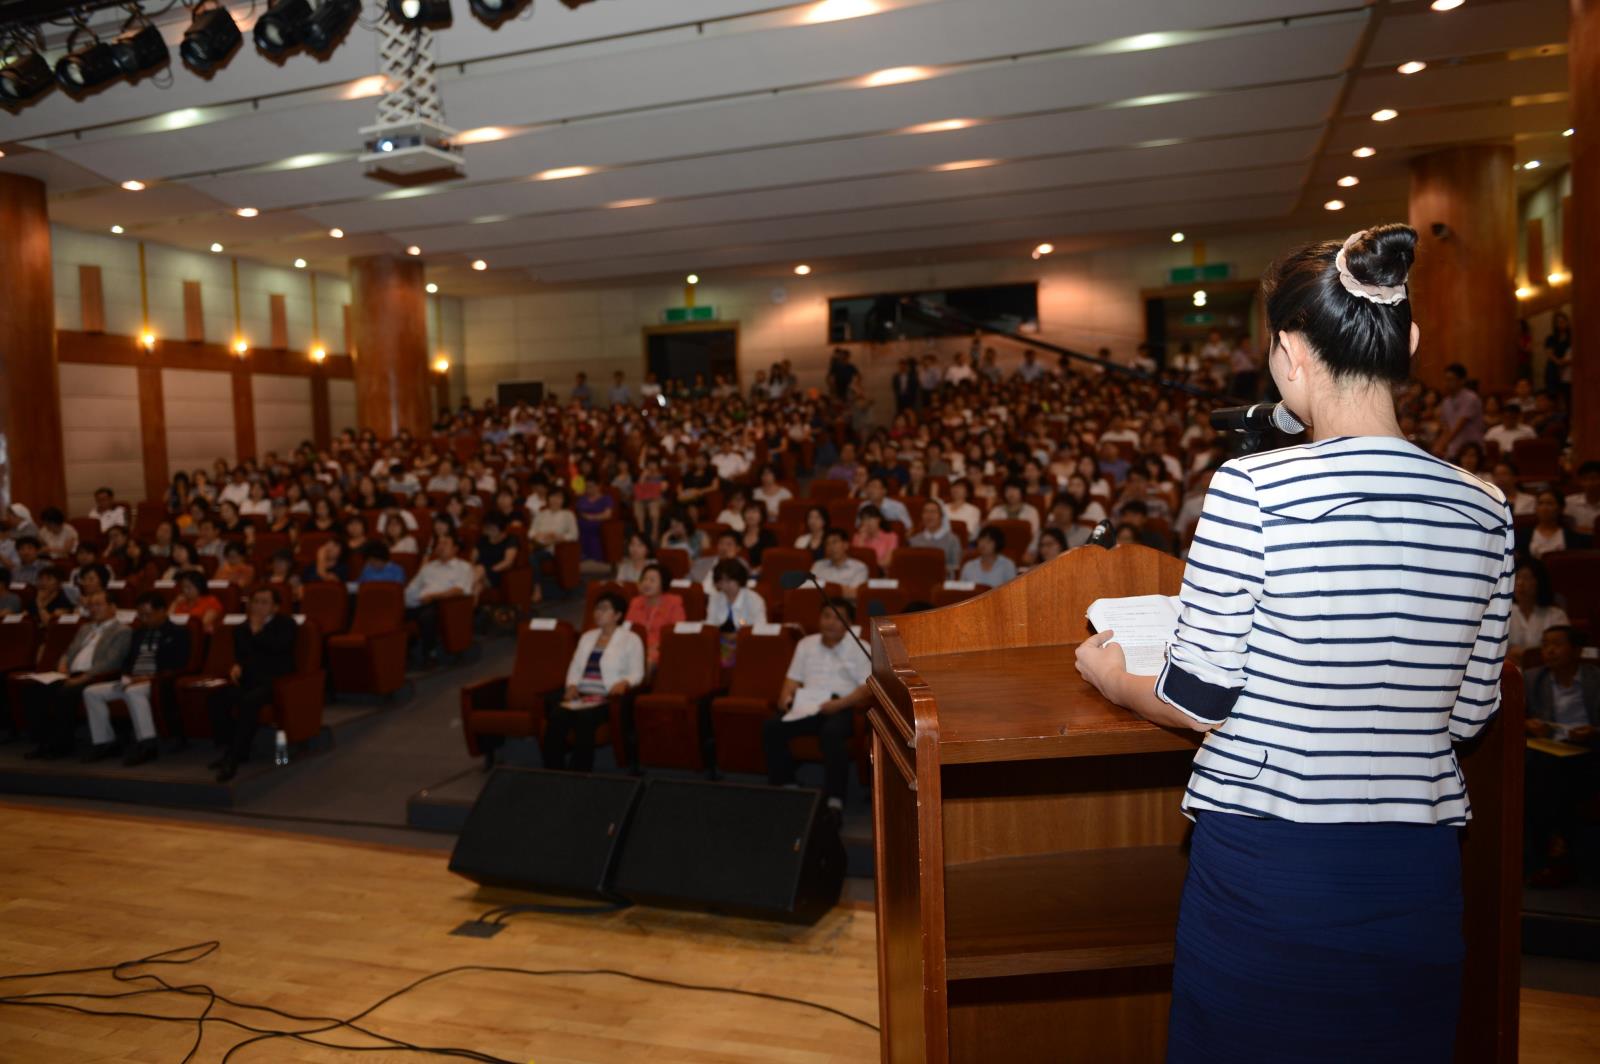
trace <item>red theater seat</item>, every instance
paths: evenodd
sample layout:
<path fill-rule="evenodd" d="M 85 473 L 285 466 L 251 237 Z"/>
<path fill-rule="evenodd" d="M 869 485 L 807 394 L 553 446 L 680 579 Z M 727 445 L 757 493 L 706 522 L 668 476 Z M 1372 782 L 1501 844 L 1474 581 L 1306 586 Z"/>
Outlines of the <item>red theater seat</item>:
<path fill-rule="evenodd" d="M 776 699 L 781 692 L 787 670 L 800 634 L 795 626 L 784 625 L 777 634 L 758 635 L 753 628 L 742 629 L 737 636 L 736 664 L 733 669 L 727 694 L 714 698 L 711 704 L 712 727 L 716 740 L 716 759 L 719 770 L 761 774 L 767 772 L 762 742 L 762 724 L 777 713 Z"/>
<path fill-rule="evenodd" d="M 384 695 L 392 694 L 404 684 L 406 641 L 403 588 L 395 583 L 373 582 L 359 586 L 349 630 L 327 640 L 329 662 L 335 691 Z"/>
<path fill-rule="evenodd" d="M 639 761 L 642 765 L 702 770 L 710 767 L 708 721 L 702 721 L 710 698 L 718 688 L 721 674 L 718 631 L 706 624 L 694 632 L 662 631 L 660 658 L 652 687 L 634 698 L 634 715 Z"/>
<path fill-rule="evenodd" d="M 541 737 L 544 725 L 544 697 L 549 692 L 564 687 L 567 667 L 577 642 L 576 630 L 565 621 L 556 621 L 552 627 L 544 627 L 545 622 L 534 620 L 519 629 L 515 656 L 511 673 L 464 686 L 460 694 L 463 731 L 469 753 L 475 756 L 484 755 L 487 744 L 480 743 L 480 736 Z"/>

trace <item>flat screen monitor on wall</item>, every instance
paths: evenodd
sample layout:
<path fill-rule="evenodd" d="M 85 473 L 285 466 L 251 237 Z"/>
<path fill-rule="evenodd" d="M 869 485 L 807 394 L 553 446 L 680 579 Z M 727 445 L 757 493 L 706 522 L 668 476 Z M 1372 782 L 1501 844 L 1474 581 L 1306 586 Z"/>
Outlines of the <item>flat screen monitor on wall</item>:
<path fill-rule="evenodd" d="M 545 388 L 543 380 L 511 380 L 496 382 L 496 400 L 499 407 L 503 409 L 514 405 L 520 401 L 534 406 L 542 402 L 545 394 Z"/>
<path fill-rule="evenodd" d="M 829 343 L 869 342 L 971 334 L 975 329 L 963 322 L 920 314 L 905 304 L 907 300 L 947 308 L 964 318 L 980 323 L 984 329 L 1010 332 L 1031 330 L 1038 327 L 1037 282 L 913 292 L 884 293 L 829 299 Z"/>

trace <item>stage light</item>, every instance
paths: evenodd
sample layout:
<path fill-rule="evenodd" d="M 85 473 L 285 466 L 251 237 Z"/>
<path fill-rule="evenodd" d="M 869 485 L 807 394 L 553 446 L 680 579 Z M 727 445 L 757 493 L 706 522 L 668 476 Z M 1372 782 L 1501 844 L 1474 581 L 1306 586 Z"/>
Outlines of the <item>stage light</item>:
<path fill-rule="evenodd" d="M 1181 243 L 1185 241 L 1186 235 L 1182 232 L 1175 232 L 1171 234 L 1170 239 L 1172 243 Z"/>
<path fill-rule="evenodd" d="M 449 371 L 451 364 L 448 357 L 442 355 L 433 360 L 432 367 L 436 373 L 443 374 Z"/>
<path fill-rule="evenodd" d="M 210 251 L 213 253 L 223 253 L 224 247 L 221 243 L 213 242 L 210 246 Z"/>
<path fill-rule="evenodd" d="M 521 8 L 523 0 L 469 0 L 469 8 L 478 19 L 492 26 L 497 26 L 516 13 Z"/>
<path fill-rule="evenodd" d="M 360 0 L 324 0 L 315 10 L 305 28 L 304 37 L 308 51 L 320 55 L 331 51 L 360 12 Z M 386 91 L 387 79 L 379 75 L 383 87 L 382 91 Z"/>
<path fill-rule="evenodd" d="M 1338 211 L 1344 209 L 1345 205 L 1344 201 L 1337 199 L 1332 199 L 1325 202 L 1323 206 L 1327 211 Z"/>
<path fill-rule="evenodd" d="M 199 73 L 209 73 L 224 62 L 240 44 L 242 36 L 231 15 L 219 0 L 203 0 L 202 5 L 197 7 L 190 26 L 185 30 L 179 51 L 184 62 Z"/>
<path fill-rule="evenodd" d="M 1397 72 L 1402 75 L 1409 75 L 1421 72 L 1426 69 L 1427 63 L 1420 61 L 1409 61 L 1398 66 Z"/>
<path fill-rule="evenodd" d="M 138 339 L 140 345 L 148 350 L 153 350 L 156 343 L 156 336 L 153 331 L 146 327 L 140 332 Z"/>
<path fill-rule="evenodd" d="M 37 53 L 31 53 L 25 57 L 17 60 L 0 69 L 0 102 L 19 103 L 30 100 L 46 92 L 57 83 L 48 63 Z"/>
<path fill-rule="evenodd" d="M 425 287 L 425 291 L 429 294 L 437 294 L 439 290 L 438 285 L 432 282 L 428 282 Z"/>
<path fill-rule="evenodd" d="M 1336 183 L 1339 187 L 1354 187 L 1360 184 L 1360 179 L 1353 175 L 1347 175 L 1338 179 Z"/>
<path fill-rule="evenodd" d="M 691 273 L 685 278 L 687 285 L 697 285 L 700 281 L 698 274 Z"/>
<path fill-rule="evenodd" d="M 120 74 L 110 46 L 100 40 L 94 40 L 91 44 L 63 56 L 56 64 L 55 75 L 57 80 L 69 93 L 79 94 L 92 90 L 117 78 Z"/>
<path fill-rule="evenodd" d="M 305 269 L 309 263 L 303 258 L 296 258 L 293 263 L 294 267 L 297 269 Z"/>
<path fill-rule="evenodd" d="M 312 16 L 312 10 L 309 0 L 272 0 L 267 9 L 256 22 L 253 31 L 253 37 L 256 48 L 263 53 L 272 56 L 284 54 L 304 41 L 307 26 Z"/>
<path fill-rule="evenodd" d="M 327 350 L 322 344 L 316 344 L 310 349 L 309 356 L 314 363 L 323 363 L 327 357 Z"/>
<path fill-rule="evenodd" d="M 1357 158 L 1368 158 L 1372 157 L 1377 153 L 1374 148 L 1367 146 L 1363 146 L 1353 150 L 1352 155 Z"/>
<path fill-rule="evenodd" d="M 488 266 L 487 262 L 482 259 L 472 261 L 471 268 L 476 271 L 483 271 L 487 270 Z"/>
<path fill-rule="evenodd" d="M 806 264 L 800 264 L 794 267 L 794 273 L 799 276 L 807 276 L 812 272 L 812 268 Z"/>
<path fill-rule="evenodd" d="M 120 225 L 112 225 L 110 228 L 110 232 L 116 235 L 121 235 L 124 231 L 124 227 Z"/>
<path fill-rule="evenodd" d="M 122 74 L 134 78 L 168 64 L 170 60 L 170 53 L 160 31 L 147 22 L 134 29 L 127 29 L 112 42 L 111 49 L 114 62 Z"/>
<path fill-rule="evenodd" d="M 414 257 L 422 255 L 422 249 L 416 245 L 409 245 L 406 250 L 407 254 Z"/>
<path fill-rule="evenodd" d="M 327 234 L 334 239 L 341 239 L 346 235 L 342 229 L 336 227 L 330 229 Z"/>
<path fill-rule="evenodd" d="M 405 26 L 436 26 L 450 23 L 453 17 L 449 0 L 388 0 L 387 9 L 391 16 Z"/>
<path fill-rule="evenodd" d="M 120 183 L 120 187 L 125 190 L 135 192 L 144 190 L 146 186 L 142 181 L 136 180 L 126 180 Z"/>
<path fill-rule="evenodd" d="M 252 207 L 244 207 L 236 209 L 235 214 L 240 217 L 248 219 L 257 217 L 259 214 L 259 209 Z"/>
<path fill-rule="evenodd" d="M 1461 7 L 1465 0 L 1432 0 L 1431 9 L 1436 12 L 1447 12 Z"/>
<path fill-rule="evenodd" d="M 1373 121 L 1382 123 L 1390 121 L 1399 116 L 1398 112 L 1391 108 L 1383 108 L 1372 113 L 1371 117 Z"/>

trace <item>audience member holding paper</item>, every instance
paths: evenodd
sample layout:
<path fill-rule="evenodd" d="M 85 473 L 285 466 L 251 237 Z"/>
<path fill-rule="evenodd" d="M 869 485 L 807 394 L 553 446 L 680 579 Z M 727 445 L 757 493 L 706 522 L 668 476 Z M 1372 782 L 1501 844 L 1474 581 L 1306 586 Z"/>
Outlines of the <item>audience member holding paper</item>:
<path fill-rule="evenodd" d="M 819 617 L 819 632 L 805 637 L 796 646 L 778 701 L 782 717 L 766 720 L 762 732 L 770 783 L 775 786 L 793 785 L 795 768 L 789 739 L 802 735 L 817 735 L 822 750 L 826 777 L 825 790 L 830 808 L 841 811 L 847 791 L 849 767 L 848 743 L 854 728 L 853 709 L 869 700 L 868 680 L 872 661 L 845 629 L 854 622 L 854 608 L 848 600 L 833 597 L 825 602 Z"/>
<path fill-rule="evenodd" d="M 1162 726 L 1206 732 L 1181 804 L 1195 825 L 1177 932 L 1167 1062 L 1302 1059 L 1310 1046 L 1319 1060 L 1451 1060 L 1462 977 L 1460 830 L 1472 814 L 1452 744 L 1476 737 L 1498 710 L 1514 570 L 1512 512 L 1501 490 L 1409 443 L 1395 415 L 1394 387 L 1408 380 L 1419 337 L 1405 292 L 1417 234 L 1404 225 L 1387 225 L 1293 251 L 1269 269 L 1262 284 L 1270 332 L 1268 367 L 1288 409 L 1309 428 L 1309 442 L 1227 461 L 1218 469 L 1206 496 L 1185 570 L 1178 628 L 1158 677 L 1133 673 L 1119 627 L 1093 635 L 1076 650 L 1078 671 L 1107 698 Z"/>
<path fill-rule="evenodd" d="M 1529 840 L 1543 860 L 1530 879 L 1531 886 L 1556 887 L 1572 882 L 1574 862 L 1569 846 L 1577 834 L 1579 813 L 1600 790 L 1600 666 L 1581 660 L 1582 637 L 1571 625 L 1548 627 L 1541 642 L 1542 666 L 1528 671 L 1525 681 L 1529 754 L 1526 760 L 1526 808 Z"/>
<path fill-rule="evenodd" d="M 58 759 L 72 752 L 76 713 L 84 690 L 91 683 L 117 675 L 131 640 L 131 631 L 118 621 L 115 606 L 104 591 L 85 595 L 81 605 L 88 617 L 78 628 L 53 673 L 36 673 L 22 688 L 22 700 L 30 734 L 38 746 L 23 756 L 30 759 Z"/>
<path fill-rule="evenodd" d="M 609 718 L 608 697 L 624 695 L 644 681 L 645 651 L 642 639 L 622 622 L 628 603 L 622 595 L 610 590 L 597 597 L 593 609 L 595 626 L 581 635 L 568 667 L 565 688 L 547 695 L 545 733 L 541 744 L 544 767 L 587 772 L 593 769 L 595 733 Z"/>

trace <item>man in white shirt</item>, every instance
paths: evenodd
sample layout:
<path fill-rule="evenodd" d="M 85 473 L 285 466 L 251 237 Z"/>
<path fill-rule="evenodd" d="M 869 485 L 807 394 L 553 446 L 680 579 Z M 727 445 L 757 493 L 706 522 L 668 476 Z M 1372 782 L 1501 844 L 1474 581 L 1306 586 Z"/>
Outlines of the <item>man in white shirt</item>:
<path fill-rule="evenodd" d="M 448 598 L 473 595 L 476 576 L 472 565 L 459 556 L 459 545 L 454 532 L 439 532 L 435 538 L 432 558 L 421 567 L 406 587 L 404 594 L 407 618 L 415 622 L 418 628 L 419 636 L 414 653 L 420 663 L 427 664 L 437 655 L 438 621 L 437 603 Z"/>
<path fill-rule="evenodd" d="M 1484 432 L 1484 441 L 1495 443 L 1502 455 L 1511 456 L 1515 443 L 1519 440 L 1536 438 L 1537 434 L 1533 427 L 1522 422 L 1521 404 L 1515 401 L 1509 401 L 1504 405 L 1502 421 Z"/>
<path fill-rule="evenodd" d="M 221 491 L 219 495 L 219 501 L 231 501 L 237 506 L 241 506 L 249 499 L 250 489 L 248 475 L 243 466 L 237 466 L 232 472 L 232 479 Z"/>
<path fill-rule="evenodd" d="M 1582 463 L 1577 471 L 1578 492 L 1568 495 L 1565 500 L 1564 512 L 1576 532 L 1586 535 L 1594 535 L 1597 516 L 1600 516 L 1600 461 L 1589 460 Z"/>
<path fill-rule="evenodd" d="M 87 516 L 97 520 L 103 534 L 114 527 L 128 527 L 128 508 L 125 504 L 115 501 L 114 492 L 110 487 L 101 487 L 94 492 L 95 506 Z"/>
<path fill-rule="evenodd" d="M 611 406 L 627 406 L 631 404 L 631 394 L 625 382 L 625 377 L 622 371 L 615 371 L 614 376 L 614 382 L 608 394 L 608 400 Z"/>
<path fill-rule="evenodd" d="M 447 495 L 453 494 L 460 488 L 460 479 L 456 474 L 454 462 L 449 459 L 443 459 L 438 463 L 437 472 L 427 481 L 426 490 L 429 494 L 437 493 Z"/>
<path fill-rule="evenodd" d="M 722 480 L 735 480 L 748 472 L 750 463 L 748 457 L 738 449 L 734 441 L 730 439 L 723 442 L 711 460 Z"/>
<path fill-rule="evenodd" d="M 860 560 L 849 555 L 849 538 L 846 532 L 837 528 L 829 528 L 825 534 L 824 545 L 825 557 L 813 564 L 811 571 L 821 583 L 838 585 L 844 597 L 852 600 L 856 597 L 858 588 L 866 584 L 870 574 L 868 567 Z"/>
<path fill-rule="evenodd" d="M 966 352 L 957 352 L 951 365 L 945 372 L 944 379 L 945 383 L 954 386 L 975 380 L 976 374 L 973 368 L 968 362 Z"/>
<path fill-rule="evenodd" d="M 935 355 L 930 353 L 924 356 L 919 373 L 919 385 L 924 396 L 929 395 L 938 389 L 944 378 Z"/>
<path fill-rule="evenodd" d="M 115 607 L 105 592 L 97 591 L 84 596 L 81 608 L 89 616 L 79 628 L 54 668 L 63 678 L 22 684 L 21 691 L 29 732 L 38 746 L 23 756 L 29 759 L 58 759 L 71 753 L 76 714 L 83 692 L 90 682 L 116 675 L 127 653 L 133 633 L 118 621 Z"/>
<path fill-rule="evenodd" d="M 1031 383 L 1038 380 L 1047 374 L 1047 369 L 1037 361 L 1037 357 L 1034 349 L 1025 349 L 1023 356 L 1023 362 L 1016 371 L 1015 376 L 1024 382 Z"/>
<path fill-rule="evenodd" d="M 1491 481 L 1500 488 L 1511 505 L 1514 516 L 1530 515 L 1536 512 L 1536 498 L 1530 493 L 1521 490 L 1517 483 L 1517 472 L 1512 462 L 1503 457 L 1493 468 Z M 1571 513 L 1571 504 L 1569 499 L 1566 512 Z"/>
<path fill-rule="evenodd" d="M 823 754 L 828 808 L 841 813 L 847 792 L 849 768 L 849 741 L 854 730 L 854 709 L 865 704 L 870 697 L 867 682 L 871 672 L 871 659 L 845 629 L 854 622 L 854 608 L 849 602 L 836 598 L 825 601 L 819 620 L 819 633 L 805 637 L 795 648 L 778 701 L 783 717 L 768 719 L 763 726 L 763 739 L 771 786 L 795 786 L 795 765 L 788 741 L 800 735 L 817 735 Z"/>

